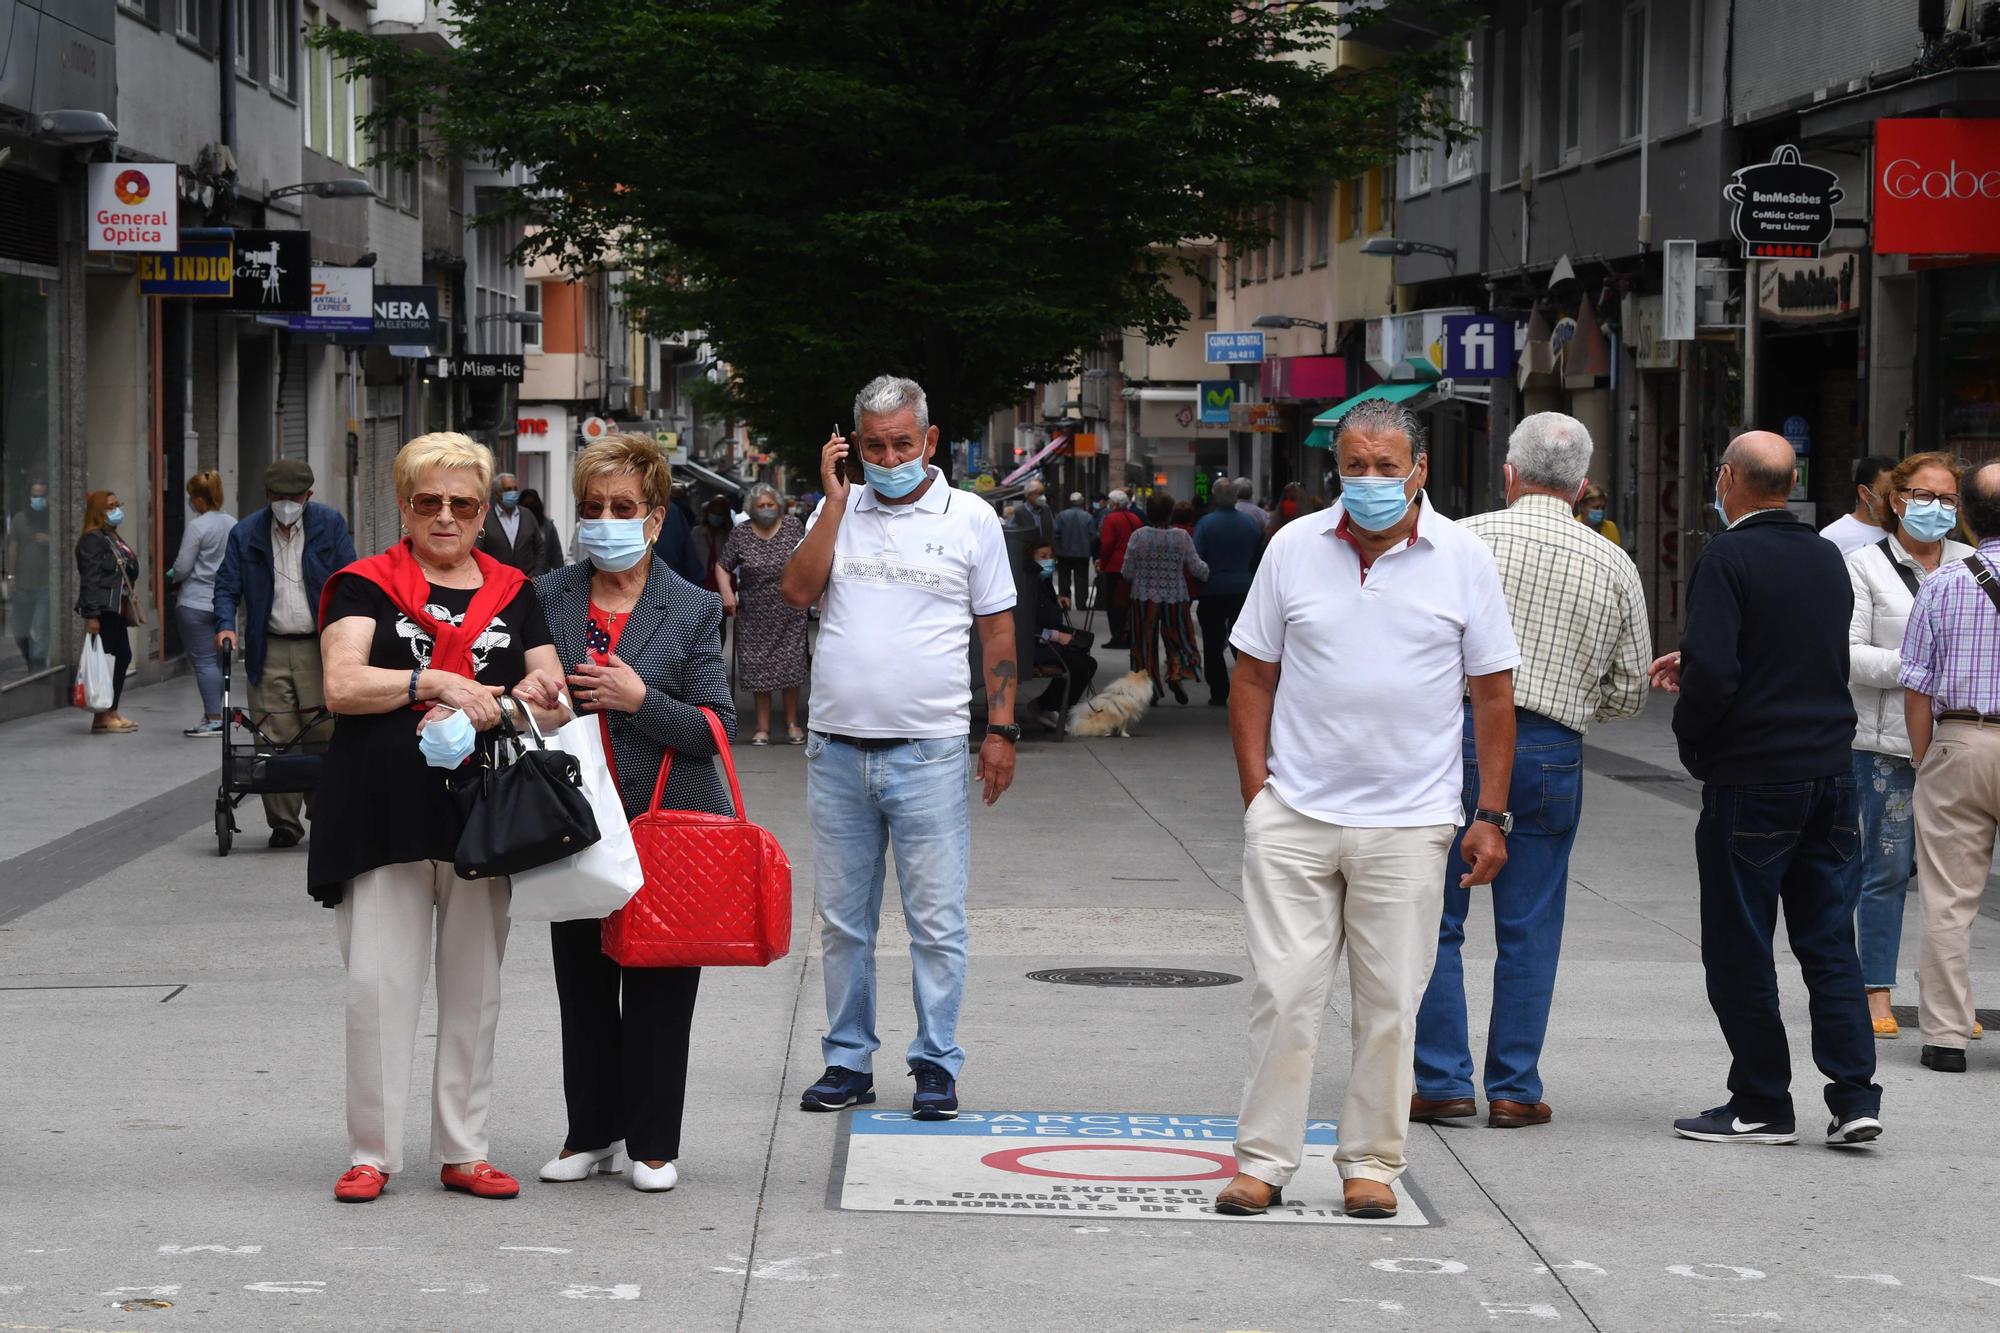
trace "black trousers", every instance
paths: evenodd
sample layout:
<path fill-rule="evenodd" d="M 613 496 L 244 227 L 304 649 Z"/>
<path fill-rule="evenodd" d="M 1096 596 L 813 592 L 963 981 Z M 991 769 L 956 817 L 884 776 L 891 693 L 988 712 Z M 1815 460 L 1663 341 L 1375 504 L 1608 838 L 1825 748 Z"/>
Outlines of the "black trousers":
<path fill-rule="evenodd" d="M 1072 645 L 1064 645 L 1046 641 L 1037 641 L 1035 651 L 1038 662 L 1060 663 L 1068 669 L 1066 694 L 1064 677 L 1052 677 L 1047 688 L 1038 700 L 1038 706 L 1052 712 L 1064 711 L 1089 695 L 1098 664 L 1093 655 Z"/>
<path fill-rule="evenodd" d="M 1230 676 L 1225 653 L 1228 647 L 1229 634 L 1246 601 L 1247 593 L 1224 595 L 1204 593 L 1198 599 L 1195 609 L 1202 636 L 1203 656 L 1207 671 L 1211 699 L 1225 702 L 1229 694 Z"/>
<path fill-rule="evenodd" d="M 1098 582 L 1098 596 L 1100 604 L 1106 608 L 1110 632 L 1109 637 L 1114 643 L 1122 644 L 1128 640 L 1130 620 L 1130 602 L 1129 591 L 1121 573 L 1100 571 Z"/>
<path fill-rule="evenodd" d="M 129 635 L 128 622 L 119 612 L 105 612 L 99 616 L 99 637 L 105 651 L 112 659 L 113 710 L 118 707 L 133 658 Z"/>
<path fill-rule="evenodd" d="M 1752 1120 L 1793 1120 L 1790 1055 L 1780 1009 L 1772 942 L 1781 905 L 1791 946 L 1808 989 L 1813 1060 L 1827 1080 L 1824 1101 L 1837 1118 L 1878 1114 L 1882 1090 L 1873 1082 L 1877 1056 L 1856 947 L 1852 911 L 1862 862 L 1857 789 L 1852 775 L 1773 785 L 1706 784 L 1695 837 L 1701 912 L 1701 945 L 1709 998 L 1733 1058 L 1728 1083 L 1736 1114 Z"/>
<path fill-rule="evenodd" d="M 1059 593 L 1071 600 L 1071 604 L 1080 611 L 1087 606 L 1090 560 L 1088 556 L 1057 556 L 1056 582 Z"/>
<path fill-rule="evenodd" d="M 564 1083 L 569 1125 L 564 1147 L 573 1152 L 594 1151 L 623 1138 L 629 1157 L 641 1161 L 673 1161 L 679 1157 L 691 1024 L 700 978 L 699 968 L 623 968 L 602 952 L 600 920 L 551 922 L 552 949 L 561 1017 Z"/>

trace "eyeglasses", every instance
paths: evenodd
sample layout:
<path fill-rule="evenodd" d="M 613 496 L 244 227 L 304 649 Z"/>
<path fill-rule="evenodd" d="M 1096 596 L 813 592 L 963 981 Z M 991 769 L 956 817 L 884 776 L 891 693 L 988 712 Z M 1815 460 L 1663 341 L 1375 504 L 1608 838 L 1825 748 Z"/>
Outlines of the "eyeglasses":
<path fill-rule="evenodd" d="M 650 514 L 652 507 L 641 501 L 635 501 L 627 497 L 617 497 L 608 504 L 598 500 L 586 500 L 578 502 L 576 509 L 578 516 L 584 519 L 600 519 L 608 512 L 614 518 L 626 520 Z"/>
<path fill-rule="evenodd" d="M 1957 509 L 1959 497 L 1954 493 L 1950 494 L 1940 493 L 1924 488 L 1901 488 L 1899 493 L 1916 505 L 1935 501 L 1943 508 L 1953 510 Z"/>
<path fill-rule="evenodd" d="M 435 517 L 448 503 L 453 517 L 461 521 L 468 521 L 478 516 L 484 502 L 476 497 L 457 496 L 447 497 L 434 493 L 420 493 L 412 496 L 408 502 L 413 513 L 423 517 Z"/>

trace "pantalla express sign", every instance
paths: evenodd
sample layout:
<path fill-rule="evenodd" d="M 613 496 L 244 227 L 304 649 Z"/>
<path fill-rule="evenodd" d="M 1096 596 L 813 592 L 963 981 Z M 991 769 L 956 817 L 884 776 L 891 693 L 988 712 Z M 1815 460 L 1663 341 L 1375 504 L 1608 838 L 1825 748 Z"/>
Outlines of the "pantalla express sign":
<path fill-rule="evenodd" d="M 234 267 L 231 242 L 226 239 L 201 239 L 181 237 L 174 252 L 141 255 L 138 260 L 140 295 L 181 298 L 229 298 L 232 293 Z"/>
<path fill-rule="evenodd" d="M 88 249 L 94 251 L 120 251 L 160 253 L 177 246 L 178 218 L 177 165 L 154 163 L 91 163 L 88 176 Z"/>
<path fill-rule="evenodd" d="M 2000 252 L 2000 119 L 1947 118 L 1877 120 L 1874 191 L 1874 246 L 1876 253 L 1916 255 L 1988 254 Z"/>
<path fill-rule="evenodd" d="M 1834 229 L 1833 207 L 1845 197 L 1834 171 L 1803 162 L 1795 145 L 1784 145 L 1775 150 L 1770 161 L 1737 169 L 1722 193 L 1735 207 L 1732 224 L 1746 258 L 1817 258 Z"/>

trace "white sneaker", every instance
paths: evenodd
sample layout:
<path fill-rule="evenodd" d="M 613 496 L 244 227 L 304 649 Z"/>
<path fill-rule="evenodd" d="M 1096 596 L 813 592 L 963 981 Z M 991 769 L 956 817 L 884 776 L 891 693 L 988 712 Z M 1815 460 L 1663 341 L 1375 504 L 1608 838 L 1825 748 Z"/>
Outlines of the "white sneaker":
<path fill-rule="evenodd" d="M 631 1164 L 631 1184 L 634 1189 L 644 1192 L 663 1192 L 672 1190 L 677 1184 L 678 1176 L 676 1164 L 670 1161 L 656 1169 L 639 1160 L 633 1160 Z"/>
<path fill-rule="evenodd" d="M 1857 1146 L 1874 1141 L 1883 1133 L 1883 1127 L 1878 1118 L 1863 1115 L 1842 1121 L 1837 1118 L 1830 1122 L 1826 1136 L 1826 1145 L 1836 1147 Z"/>
<path fill-rule="evenodd" d="M 587 1179 L 595 1170 L 604 1175 L 617 1175 L 625 1170 L 627 1160 L 624 1154 L 624 1141 L 620 1140 L 600 1150 L 577 1153 L 567 1157 L 558 1156 L 540 1168 L 539 1177 L 544 1182 L 577 1182 Z"/>

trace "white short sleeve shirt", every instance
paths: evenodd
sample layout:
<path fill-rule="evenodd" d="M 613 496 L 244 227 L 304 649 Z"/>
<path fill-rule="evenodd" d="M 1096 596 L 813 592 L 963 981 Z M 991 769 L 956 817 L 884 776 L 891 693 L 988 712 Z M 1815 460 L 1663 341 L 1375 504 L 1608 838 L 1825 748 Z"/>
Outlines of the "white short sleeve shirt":
<path fill-rule="evenodd" d="M 1495 562 L 1484 542 L 1436 512 L 1425 498 L 1414 538 L 1380 556 L 1364 575 L 1358 551 L 1341 532 L 1342 506 L 1294 520 L 1272 536 L 1230 640 L 1239 651 L 1281 666 L 1270 735 L 1269 769 L 1275 794 L 1289 807 L 1315 818 L 1347 827 L 1409 827 L 1462 822 L 1462 712 L 1467 677 L 1513 669 L 1521 661 Z"/>
<path fill-rule="evenodd" d="M 1017 599 L 1002 526 L 991 506 L 972 493 L 952 489 L 934 466 L 931 485 L 917 501 L 901 505 L 884 504 L 867 485 L 851 485 L 837 536 L 829 581 L 821 602 L 820 628 L 812 668 L 811 715 L 815 731 L 852 737 L 922 739 L 967 735 L 970 725 L 970 658 L 972 617 L 1011 611 Z M 827 502 L 823 499 L 807 526 L 816 525 Z"/>

